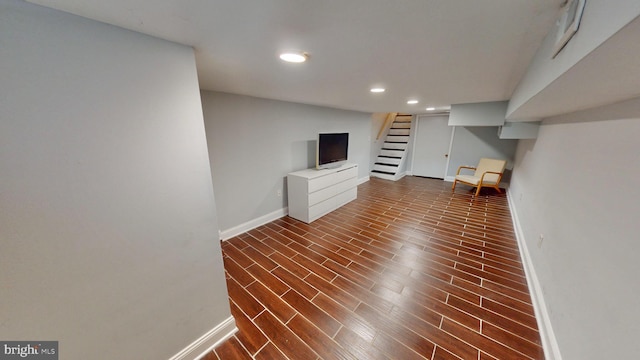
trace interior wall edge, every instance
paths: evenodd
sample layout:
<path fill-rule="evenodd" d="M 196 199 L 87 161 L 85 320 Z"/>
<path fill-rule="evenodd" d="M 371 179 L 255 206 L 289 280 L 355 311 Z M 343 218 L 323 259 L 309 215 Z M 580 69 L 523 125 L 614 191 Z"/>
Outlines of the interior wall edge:
<path fill-rule="evenodd" d="M 524 270 L 527 283 L 531 296 L 532 302 L 545 356 L 546 360 L 562 360 L 560 349 L 552 325 L 548 309 L 544 297 L 542 286 L 537 276 L 527 245 L 514 202 L 512 192 L 507 188 L 507 198 L 519 251 Z"/>

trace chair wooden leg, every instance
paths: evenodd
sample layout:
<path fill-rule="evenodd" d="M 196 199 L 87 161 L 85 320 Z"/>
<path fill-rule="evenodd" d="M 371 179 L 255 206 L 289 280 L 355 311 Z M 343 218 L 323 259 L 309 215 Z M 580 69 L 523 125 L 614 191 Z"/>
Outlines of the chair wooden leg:
<path fill-rule="evenodd" d="M 479 194 L 481 189 L 481 186 L 479 186 L 478 185 L 477 190 L 475 194 L 475 197 L 478 197 Z"/>
<path fill-rule="evenodd" d="M 452 186 L 452 191 L 454 191 L 456 186 L 457 181 L 455 179 Z"/>

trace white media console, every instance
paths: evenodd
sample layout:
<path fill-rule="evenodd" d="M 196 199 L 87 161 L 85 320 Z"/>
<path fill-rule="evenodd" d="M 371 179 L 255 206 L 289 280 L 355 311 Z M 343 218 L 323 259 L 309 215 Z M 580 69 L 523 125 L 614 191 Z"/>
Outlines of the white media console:
<path fill-rule="evenodd" d="M 358 171 L 357 164 L 346 164 L 337 168 L 317 170 L 313 168 L 294 172 L 287 174 L 288 204 L 289 216 L 304 222 L 309 223 L 357 198 L 357 181 Z"/>

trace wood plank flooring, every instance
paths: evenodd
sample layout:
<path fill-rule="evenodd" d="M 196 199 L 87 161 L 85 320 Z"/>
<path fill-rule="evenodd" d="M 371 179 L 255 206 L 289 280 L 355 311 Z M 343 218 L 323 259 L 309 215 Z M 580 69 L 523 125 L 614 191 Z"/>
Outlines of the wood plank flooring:
<path fill-rule="evenodd" d="M 473 190 L 461 185 L 452 194 L 449 183 L 438 180 L 415 177 L 406 177 L 396 182 L 373 178 L 358 187 L 358 199 L 310 224 L 285 217 L 224 242 L 222 248 L 232 313 L 240 331 L 208 354 L 205 359 L 472 359 L 477 360 L 507 359 L 544 359 L 540 338 L 514 234 L 506 196 L 491 189 L 483 190 L 477 199 L 472 200 Z"/>

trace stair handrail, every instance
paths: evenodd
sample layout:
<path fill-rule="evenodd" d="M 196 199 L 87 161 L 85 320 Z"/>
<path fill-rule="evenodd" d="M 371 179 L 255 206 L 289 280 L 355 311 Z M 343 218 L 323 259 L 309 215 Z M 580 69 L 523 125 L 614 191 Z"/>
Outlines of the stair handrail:
<path fill-rule="evenodd" d="M 385 131 L 393 122 L 398 114 L 397 112 L 395 113 L 388 113 L 388 114 L 379 131 L 378 136 L 377 134 L 376 140 L 379 140 L 381 136 Z"/>

